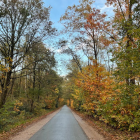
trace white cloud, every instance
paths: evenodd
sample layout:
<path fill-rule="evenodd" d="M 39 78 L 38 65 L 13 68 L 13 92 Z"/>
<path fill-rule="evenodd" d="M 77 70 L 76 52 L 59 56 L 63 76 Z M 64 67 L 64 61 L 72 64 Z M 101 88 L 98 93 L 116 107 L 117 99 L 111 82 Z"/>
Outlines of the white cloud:
<path fill-rule="evenodd" d="M 113 6 L 112 5 L 110 6 L 105 5 L 101 8 L 101 12 L 113 12 Z"/>
<path fill-rule="evenodd" d="M 63 47 L 61 47 L 61 48 L 56 50 L 55 52 L 57 53 L 61 53 L 67 49 L 69 47 L 67 46 Z"/>

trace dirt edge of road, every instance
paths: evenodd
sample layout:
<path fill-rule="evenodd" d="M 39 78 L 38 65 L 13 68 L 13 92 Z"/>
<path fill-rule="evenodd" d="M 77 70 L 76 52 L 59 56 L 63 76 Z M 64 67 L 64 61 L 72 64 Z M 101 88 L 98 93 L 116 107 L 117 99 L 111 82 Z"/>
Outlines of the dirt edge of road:
<path fill-rule="evenodd" d="M 103 135 L 99 134 L 100 133 L 87 122 L 81 118 L 82 117 L 78 115 L 72 110 L 71 110 L 75 118 L 85 133 L 89 139 L 90 140 L 106 140 Z"/>
<path fill-rule="evenodd" d="M 81 112 L 74 110 L 72 107 L 71 110 L 79 124 L 82 128 L 86 134 L 88 136 L 89 140 L 117 140 L 115 136 L 114 138 L 114 135 L 110 134 L 110 133 L 105 131 L 99 124 L 99 126 L 92 121 L 92 119 L 86 117 L 88 116 L 84 115 L 86 114 L 80 113 Z M 87 130 L 87 126 L 89 127 Z"/>

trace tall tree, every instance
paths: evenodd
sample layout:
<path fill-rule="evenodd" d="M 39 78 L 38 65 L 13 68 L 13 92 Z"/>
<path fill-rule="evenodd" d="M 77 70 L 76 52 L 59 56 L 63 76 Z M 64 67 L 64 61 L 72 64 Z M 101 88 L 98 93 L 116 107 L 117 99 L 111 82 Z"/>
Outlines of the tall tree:
<path fill-rule="evenodd" d="M 65 26 L 65 32 L 69 34 L 69 41 L 71 36 L 72 38 L 70 43 L 74 45 L 75 45 L 76 48 L 80 48 L 82 50 L 86 50 L 90 46 L 92 41 L 91 42 L 91 38 L 89 39 L 87 38 L 91 36 L 88 36 L 86 31 L 84 27 L 84 26 L 86 23 L 86 19 L 89 13 L 91 13 L 92 9 L 91 4 L 92 6 L 93 2 L 92 0 L 79 0 L 80 4 L 78 5 L 69 6 L 65 12 L 65 13 L 60 19 L 61 23 Z"/>
<path fill-rule="evenodd" d="M 70 43 L 75 45 L 75 48 L 81 50 L 87 58 L 88 60 L 88 65 L 89 65 L 91 57 L 97 61 L 102 59 L 101 55 L 100 54 L 101 50 L 105 49 L 104 45 L 105 46 L 108 47 L 109 45 L 109 39 L 107 39 L 105 32 L 102 30 L 107 30 L 107 28 L 109 24 L 110 23 L 106 22 L 106 15 L 105 13 L 101 13 L 99 9 L 93 8 L 93 5 L 94 1 L 90 0 L 80 0 L 79 3 L 81 4 L 77 5 L 69 6 L 66 11 L 64 15 L 62 16 L 60 20 L 64 25 L 66 28 L 66 33 L 69 33 L 72 38 Z"/>
<path fill-rule="evenodd" d="M 8 86 L 10 85 L 12 76 L 14 71 L 16 72 L 17 70 L 21 69 L 21 65 L 19 65 L 23 63 L 25 57 L 28 53 L 32 43 L 40 42 L 43 38 L 48 37 L 53 34 L 55 29 L 51 27 L 52 23 L 49 19 L 49 12 L 50 8 L 49 7 L 47 8 L 43 7 L 43 4 L 41 0 L 23 0 L 25 1 L 19 0 L 1 0 L 0 3 L 0 45 L 1 63 L 1 67 L 5 67 L 5 71 L 2 71 L 0 81 L 2 93 L 1 94 L 0 103 L 0 107 L 1 107 L 5 104 L 6 100 L 9 90 Z"/>
<path fill-rule="evenodd" d="M 127 87 L 129 93 L 133 93 L 134 91 L 135 82 L 135 78 L 138 74 L 139 76 L 139 55 L 138 57 L 139 51 L 139 31 L 140 29 L 139 24 L 138 13 L 140 5 L 139 1 L 135 0 L 125 0 L 127 1 L 119 0 L 107 0 L 107 4 L 109 4 L 114 5 L 115 9 L 115 15 L 113 21 L 114 32 L 117 34 L 118 38 L 117 43 L 118 41 L 118 51 L 115 52 L 115 60 L 118 66 L 118 70 L 117 70 L 116 74 L 120 75 L 122 80 L 125 80 L 128 87 L 128 89 Z"/>
<path fill-rule="evenodd" d="M 41 42 L 38 43 L 34 44 L 35 45 L 31 47 L 33 48 L 29 51 L 29 55 L 27 55 L 27 59 L 28 59 L 27 65 L 31 66 L 26 68 L 28 69 L 26 70 L 30 71 L 29 76 L 31 75 L 32 79 L 32 84 L 31 89 L 33 90 L 32 95 L 31 102 L 30 100 L 31 104 L 31 113 L 33 110 L 34 105 L 34 101 L 37 97 L 39 101 L 39 94 L 34 95 L 35 88 L 36 89 L 38 89 L 38 93 L 41 89 L 41 85 L 40 80 L 42 79 L 39 79 L 41 74 L 41 72 L 45 71 L 49 71 L 50 70 L 54 67 L 56 62 L 55 61 L 54 55 L 50 50 L 45 48 L 44 44 Z M 25 84 L 27 84 L 26 82 Z"/>

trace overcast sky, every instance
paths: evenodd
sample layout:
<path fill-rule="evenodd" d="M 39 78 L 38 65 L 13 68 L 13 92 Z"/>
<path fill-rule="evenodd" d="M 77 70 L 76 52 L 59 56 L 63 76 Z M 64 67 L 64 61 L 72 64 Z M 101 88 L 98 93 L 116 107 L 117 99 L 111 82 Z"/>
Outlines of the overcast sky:
<path fill-rule="evenodd" d="M 59 22 L 60 18 L 65 12 L 65 10 L 66 10 L 68 6 L 77 5 L 79 4 L 79 0 L 43 0 L 45 8 L 46 7 L 51 6 L 52 8 L 50 12 L 50 19 L 54 24 L 53 23 L 54 27 L 55 27 L 59 30 L 61 30 L 62 26 Z M 66 66 L 65 66 L 70 58 L 69 56 L 68 58 L 68 56 L 64 54 L 60 54 L 60 50 L 56 50 L 57 54 L 55 56 L 58 62 L 59 62 L 58 65 L 58 74 L 62 75 L 66 75 L 67 73 Z M 111 16 L 113 12 L 112 11 L 112 7 L 108 7 L 105 5 L 106 1 L 107 0 L 94 0 L 95 2 L 93 6 L 94 7 L 99 9 L 103 12 L 105 12 L 109 15 Z"/>

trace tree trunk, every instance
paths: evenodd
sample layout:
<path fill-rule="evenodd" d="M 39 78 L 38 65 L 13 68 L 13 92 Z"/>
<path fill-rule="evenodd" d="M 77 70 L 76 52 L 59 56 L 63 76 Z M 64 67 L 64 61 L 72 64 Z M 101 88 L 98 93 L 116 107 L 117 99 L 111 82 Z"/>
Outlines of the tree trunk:
<path fill-rule="evenodd" d="M 34 108 L 34 100 L 32 98 L 31 103 L 31 107 L 30 112 L 33 112 Z"/>
<path fill-rule="evenodd" d="M 35 75 L 36 76 L 35 70 L 36 68 L 36 62 L 33 68 L 33 93 L 31 101 L 31 110 L 29 111 L 33 112 L 34 108 L 34 97 L 35 99 L 34 95 L 35 85 L 36 79 Z"/>
<path fill-rule="evenodd" d="M 59 96 L 58 96 L 56 100 L 56 106 L 55 104 L 56 108 L 58 108 Z"/>
<path fill-rule="evenodd" d="M 10 71 L 8 72 L 7 72 L 5 77 L 4 78 L 2 83 L 1 84 L 1 88 L 2 90 L 0 104 L 0 108 L 2 108 L 6 101 L 7 96 L 8 92 L 8 88 L 10 88 L 8 86 L 10 85 L 11 73 L 13 72 Z"/>
<path fill-rule="evenodd" d="M 131 64 L 130 68 L 131 66 L 130 74 L 130 78 L 129 82 L 130 84 L 128 85 L 134 85 L 135 83 L 135 78 L 133 76 L 133 69 L 132 71 L 133 67 L 133 62 L 134 61 L 130 60 L 130 66 Z M 129 7 L 129 12 L 128 19 L 129 25 L 128 29 L 129 29 L 129 26 L 131 29 L 132 23 L 132 0 L 130 0 Z M 131 49 L 133 49 L 132 42 L 131 44 L 132 37 L 128 31 L 130 30 L 128 30 L 127 33 L 127 37 L 128 39 L 126 49 L 131 47 Z M 128 51 L 128 53 L 129 53 L 129 52 Z"/>

